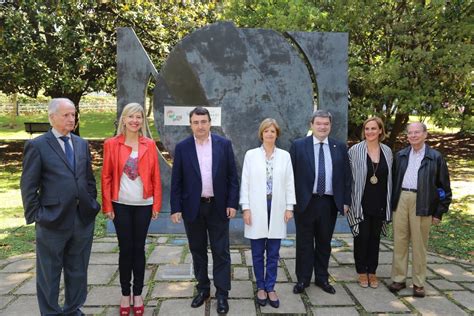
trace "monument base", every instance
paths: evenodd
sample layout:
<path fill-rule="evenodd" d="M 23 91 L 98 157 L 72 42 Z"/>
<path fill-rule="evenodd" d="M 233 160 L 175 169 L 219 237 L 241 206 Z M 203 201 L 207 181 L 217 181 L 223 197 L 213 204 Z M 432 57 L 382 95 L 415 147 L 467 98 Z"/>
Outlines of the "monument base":
<path fill-rule="evenodd" d="M 148 231 L 149 234 L 185 234 L 184 223 L 174 224 L 170 221 L 169 213 L 164 213 L 156 220 L 151 222 Z M 249 240 L 243 237 L 244 227 L 243 219 L 239 217 L 231 220 L 229 225 L 230 243 L 234 245 L 249 245 Z M 346 217 L 339 216 L 337 219 L 334 233 L 350 233 L 350 229 Z M 288 224 L 287 230 L 288 234 L 296 234 L 294 220 L 291 220 Z M 115 234 L 115 228 L 110 219 L 107 223 L 107 232 Z"/>

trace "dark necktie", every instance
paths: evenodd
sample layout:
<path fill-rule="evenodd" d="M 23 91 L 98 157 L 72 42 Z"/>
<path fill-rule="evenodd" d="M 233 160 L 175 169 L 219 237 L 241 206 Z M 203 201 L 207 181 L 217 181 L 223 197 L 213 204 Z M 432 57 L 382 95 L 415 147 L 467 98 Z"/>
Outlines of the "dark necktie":
<path fill-rule="evenodd" d="M 67 136 L 60 136 L 62 137 L 58 137 L 64 142 L 65 148 L 65 152 L 68 162 L 74 171 L 75 166 L 74 163 L 74 156 L 72 148 L 69 142 L 69 137 Z"/>
<path fill-rule="evenodd" d="M 323 143 L 320 143 L 319 155 L 318 164 L 318 171 L 317 188 L 317 192 L 315 192 L 319 195 L 324 195 L 326 190 L 325 189 L 325 183 L 326 179 L 325 170 L 325 163 L 323 147 Z"/>

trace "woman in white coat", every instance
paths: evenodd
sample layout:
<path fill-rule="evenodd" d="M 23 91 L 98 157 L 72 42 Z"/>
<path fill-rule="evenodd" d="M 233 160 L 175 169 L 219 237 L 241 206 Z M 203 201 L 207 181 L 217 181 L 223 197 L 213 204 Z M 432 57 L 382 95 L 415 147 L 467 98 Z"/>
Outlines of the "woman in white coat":
<path fill-rule="evenodd" d="M 279 308 L 279 300 L 274 288 L 277 276 L 277 270 L 281 240 L 286 237 L 287 222 L 293 217 L 293 205 L 296 204 L 292 164 L 289 153 L 276 147 L 275 143 L 280 134 L 280 127 L 274 119 L 266 118 L 259 126 L 259 137 L 262 142 L 262 146 L 246 152 L 243 168 L 240 195 L 240 203 L 242 207 L 245 226 L 245 237 L 250 239 L 254 271 L 258 290 L 256 300 L 259 305 L 264 306 L 268 302 L 274 308 Z M 266 272 L 264 264 L 264 257 L 266 251 Z"/>

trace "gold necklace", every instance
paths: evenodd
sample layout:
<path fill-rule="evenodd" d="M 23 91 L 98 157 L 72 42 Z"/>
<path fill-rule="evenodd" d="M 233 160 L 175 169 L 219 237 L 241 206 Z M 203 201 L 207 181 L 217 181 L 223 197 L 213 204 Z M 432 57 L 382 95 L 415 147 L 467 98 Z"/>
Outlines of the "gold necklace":
<path fill-rule="evenodd" d="M 369 158 L 371 161 L 373 171 L 373 175 L 371 176 L 369 180 L 371 184 L 375 184 L 374 185 L 378 183 L 378 179 L 376 175 L 375 175 L 378 168 L 380 164 L 380 157 L 379 159 L 379 163 L 377 163 L 377 166 L 375 166 L 373 161 L 369 154 Z M 380 156 L 380 150 L 379 152 L 379 158 Z"/>

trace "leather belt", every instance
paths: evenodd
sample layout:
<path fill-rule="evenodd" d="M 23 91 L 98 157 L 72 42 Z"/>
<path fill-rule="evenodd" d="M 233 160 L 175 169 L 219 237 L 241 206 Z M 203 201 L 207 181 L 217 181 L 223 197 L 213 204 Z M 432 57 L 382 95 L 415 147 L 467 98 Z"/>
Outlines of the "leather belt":
<path fill-rule="evenodd" d="M 214 201 L 214 197 L 201 197 L 200 200 L 201 203 L 205 203 L 208 204 L 213 202 Z"/>
<path fill-rule="evenodd" d="M 415 193 L 418 191 L 415 189 L 405 188 L 401 188 L 402 191 L 406 191 Z"/>
<path fill-rule="evenodd" d="M 272 194 L 267 194 L 267 196 L 266 194 L 267 200 L 272 200 Z"/>

